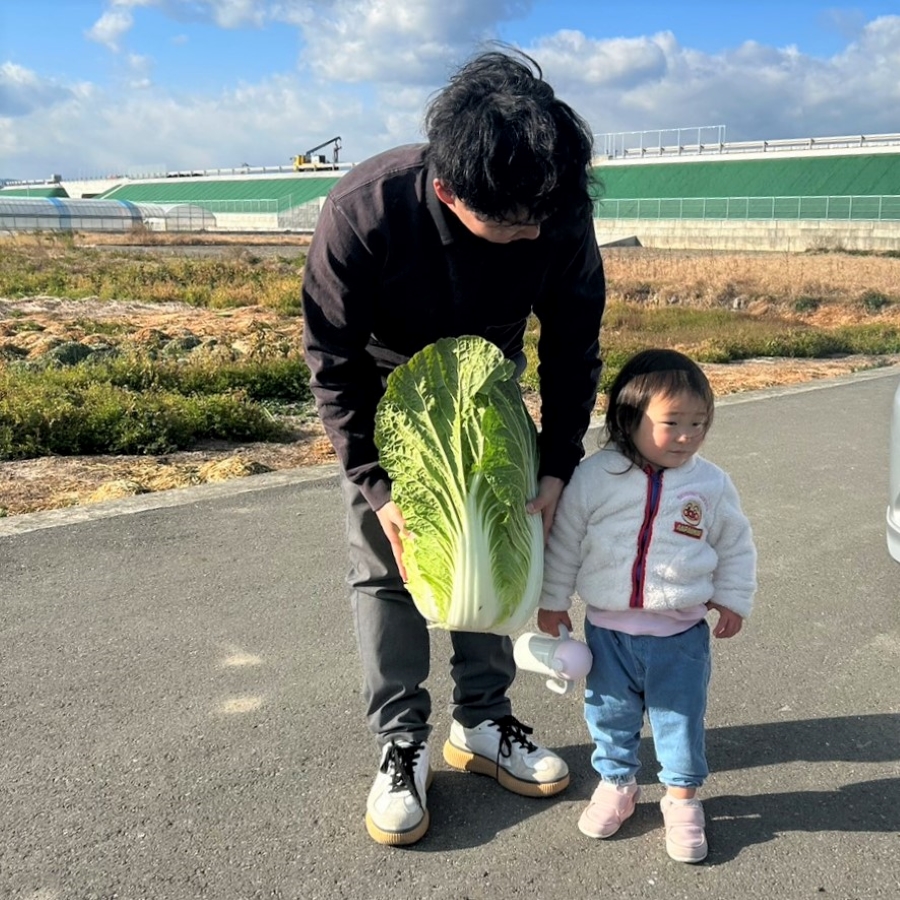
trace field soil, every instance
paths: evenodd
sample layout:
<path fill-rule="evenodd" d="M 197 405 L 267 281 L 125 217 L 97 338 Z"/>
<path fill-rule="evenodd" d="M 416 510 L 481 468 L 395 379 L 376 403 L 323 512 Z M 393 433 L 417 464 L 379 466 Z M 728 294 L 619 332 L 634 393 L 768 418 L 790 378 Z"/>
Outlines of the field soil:
<path fill-rule="evenodd" d="M 283 443 L 230 444 L 223 442 L 202 444 L 190 450 L 155 456 L 50 457 L 0 463 L 0 515 L 13 515 L 58 508 L 273 471 L 334 463 L 332 449 L 315 417 L 308 414 L 290 421 L 291 438 Z M 36 357 L 70 341 L 145 344 L 185 337 L 216 340 L 220 344 L 251 353 L 256 340 L 281 341 L 300 346 L 302 319 L 282 316 L 257 306 L 228 310 L 205 310 L 178 304 L 148 304 L 34 297 L 16 300 L 0 300 L 0 357 Z M 703 365 L 718 396 L 833 377 L 873 367 L 900 364 L 900 357 L 853 356 L 828 360 L 758 359 L 728 365 Z M 536 396 L 526 392 L 525 400 L 536 421 L 540 421 Z M 35 327 L 24 331 L 14 326 L 26 318 Z M 835 307 L 823 311 L 834 325 Z M 815 316 L 805 316 L 807 322 L 815 322 Z M 602 399 L 596 411 L 602 413 Z"/>

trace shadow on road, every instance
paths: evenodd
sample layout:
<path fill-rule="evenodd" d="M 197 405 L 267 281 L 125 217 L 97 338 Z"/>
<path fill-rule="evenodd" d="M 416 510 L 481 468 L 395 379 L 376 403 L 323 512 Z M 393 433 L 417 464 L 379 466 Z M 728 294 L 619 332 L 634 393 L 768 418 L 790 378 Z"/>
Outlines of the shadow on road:
<path fill-rule="evenodd" d="M 711 770 L 726 771 L 800 761 L 815 762 L 887 762 L 900 760 L 900 714 L 878 714 L 790 721 L 710 729 L 707 734 L 707 751 Z"/>
<path fill-rule="evenodd" d="M 704 801 L 710 835 L 710 862 L 718 863 L 733 859 L 745 847 L 770 841 L 787 832 L 900 833 L 900 778 L 887 778 L 836 786 L 832 789 L 761 794 L 752 796 L 715 796 Z"/>
<path fill-rule="evenodd" d="M 710 836 L 710 864 L 716 864 L 735 858 L 743 848 L 770 841 L 785 832 L 900 832 L 900 777 L 839 784 L 841 772 L 831 768 L 828 775 L 834 782 L 818 790 L 787 791 L 767 790 L 750 793 L 760 780 L 755 775 L 746 795 L 706 795 L 704 801 Z M 707 738 L 710 767 L 713 773 L 800 762 L 821 763 L 882 763 L 900 760 L 900 714 L 878 714 L 781 722 L 710 729 Z M 525 826 L 530 818 L 561 802 L 581 804 L 589 798 L 597 783 L 590 762 L 590 743 L 554 748 L 569 762 L 572 778 L 570 788 L 558 797 L 539 799 L 520 797 L 503 790 L 490 778 L 438 770 L 428 796 L 433 825 L 426 839 L 412 849 L 418 852 L 440 852 L 483 846 L 501 832 Z M 626 829 L 607 843 L 633 839 L 663 826 L 657 802 L 644 800 L 638 806 Z M 651 739 L 643 740 L 641 750 L 642 769 L 638 780 L 644 785 L 656 785 L 656 766 Z M 776 789 L 780 783 L 776 775 L 768 785 Z"/>

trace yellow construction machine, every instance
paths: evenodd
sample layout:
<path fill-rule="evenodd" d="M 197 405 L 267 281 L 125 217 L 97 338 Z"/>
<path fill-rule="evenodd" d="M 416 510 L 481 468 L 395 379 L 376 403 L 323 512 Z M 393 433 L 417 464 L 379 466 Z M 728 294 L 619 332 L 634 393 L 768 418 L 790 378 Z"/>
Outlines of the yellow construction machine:
<path fill-rule="evenodd" d="M 341 136 L 336 136 L 308 150 L 304 153 L 291 157 L 295 170 L 310 168 L 336 168 L 339 162 L 339 154 L 341 146 Z M 332 162 L 328 163 L 324 154 L 315 155 L 316 151 L 333 144 Z"/>

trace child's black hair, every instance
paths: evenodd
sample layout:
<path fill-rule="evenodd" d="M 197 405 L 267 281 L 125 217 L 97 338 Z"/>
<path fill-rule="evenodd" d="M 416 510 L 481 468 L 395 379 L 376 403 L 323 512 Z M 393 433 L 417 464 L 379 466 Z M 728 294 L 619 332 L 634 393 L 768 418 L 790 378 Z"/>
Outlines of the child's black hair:
<path fill-rule="evenodd" d="M 644 464 L 634 442 L 634 435 L 653 396 L 669 397 L 688 391 L 706 404 L 705 435 L 711 426 L 714 412 L 714 394 L 705 373 L 692 359 L 677 351 L 666 349 L 649 349 L 637 353 L 625 363 L 610 388 L 606 419 L 606 444 L 614 444 L 635 466 Z"/>

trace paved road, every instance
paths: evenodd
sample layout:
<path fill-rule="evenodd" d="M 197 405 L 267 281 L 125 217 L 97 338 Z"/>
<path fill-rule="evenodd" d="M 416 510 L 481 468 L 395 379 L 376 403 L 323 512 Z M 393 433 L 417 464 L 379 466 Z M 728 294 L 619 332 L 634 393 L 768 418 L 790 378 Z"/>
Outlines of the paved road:
<path fill-rule="evenodd" d="M 362 811 L 377 757 L 362 724 L 358 668 L 345 597 L 342 517 L 334 473 L 283 475 L 120 502 L 65 514 L 23 516 L 0 523 L 0 893 L 1 900 L 248 900 L 253 897 L 298 900 L 472 900 L 616 898 L 761 898 L 859 900 L 900 897 L 900 569 L 885 547 L 888 415 L 898 370 L 798 390 L 778 391 L 720 405 L 707 453 L 734 473 L 761 550 L 758 612 L 739 639 L 717 643 L 708 738 L 713 775 L 705 791 L 711 847 L 708 863 L 691 868 L 665 857 L 652 758 L 646 747 L 645 800 L 620 836 L 591 843 L 574 826 L 594 783 L 578 699 L 550 694 L 537 676 L 523 673 L 513 687 L 516 711 L 569 760 L 574 776 L 569 792 L 549 802 L 518 798 L 483 777 L 450 772 L 438 753 L 448 726 L 447 636 L 435 635 L 433 676 L 438 770 L 430 796 L 433 827 L 423 842 L 407 850 L 381 848 L 365 836 Z"/>

